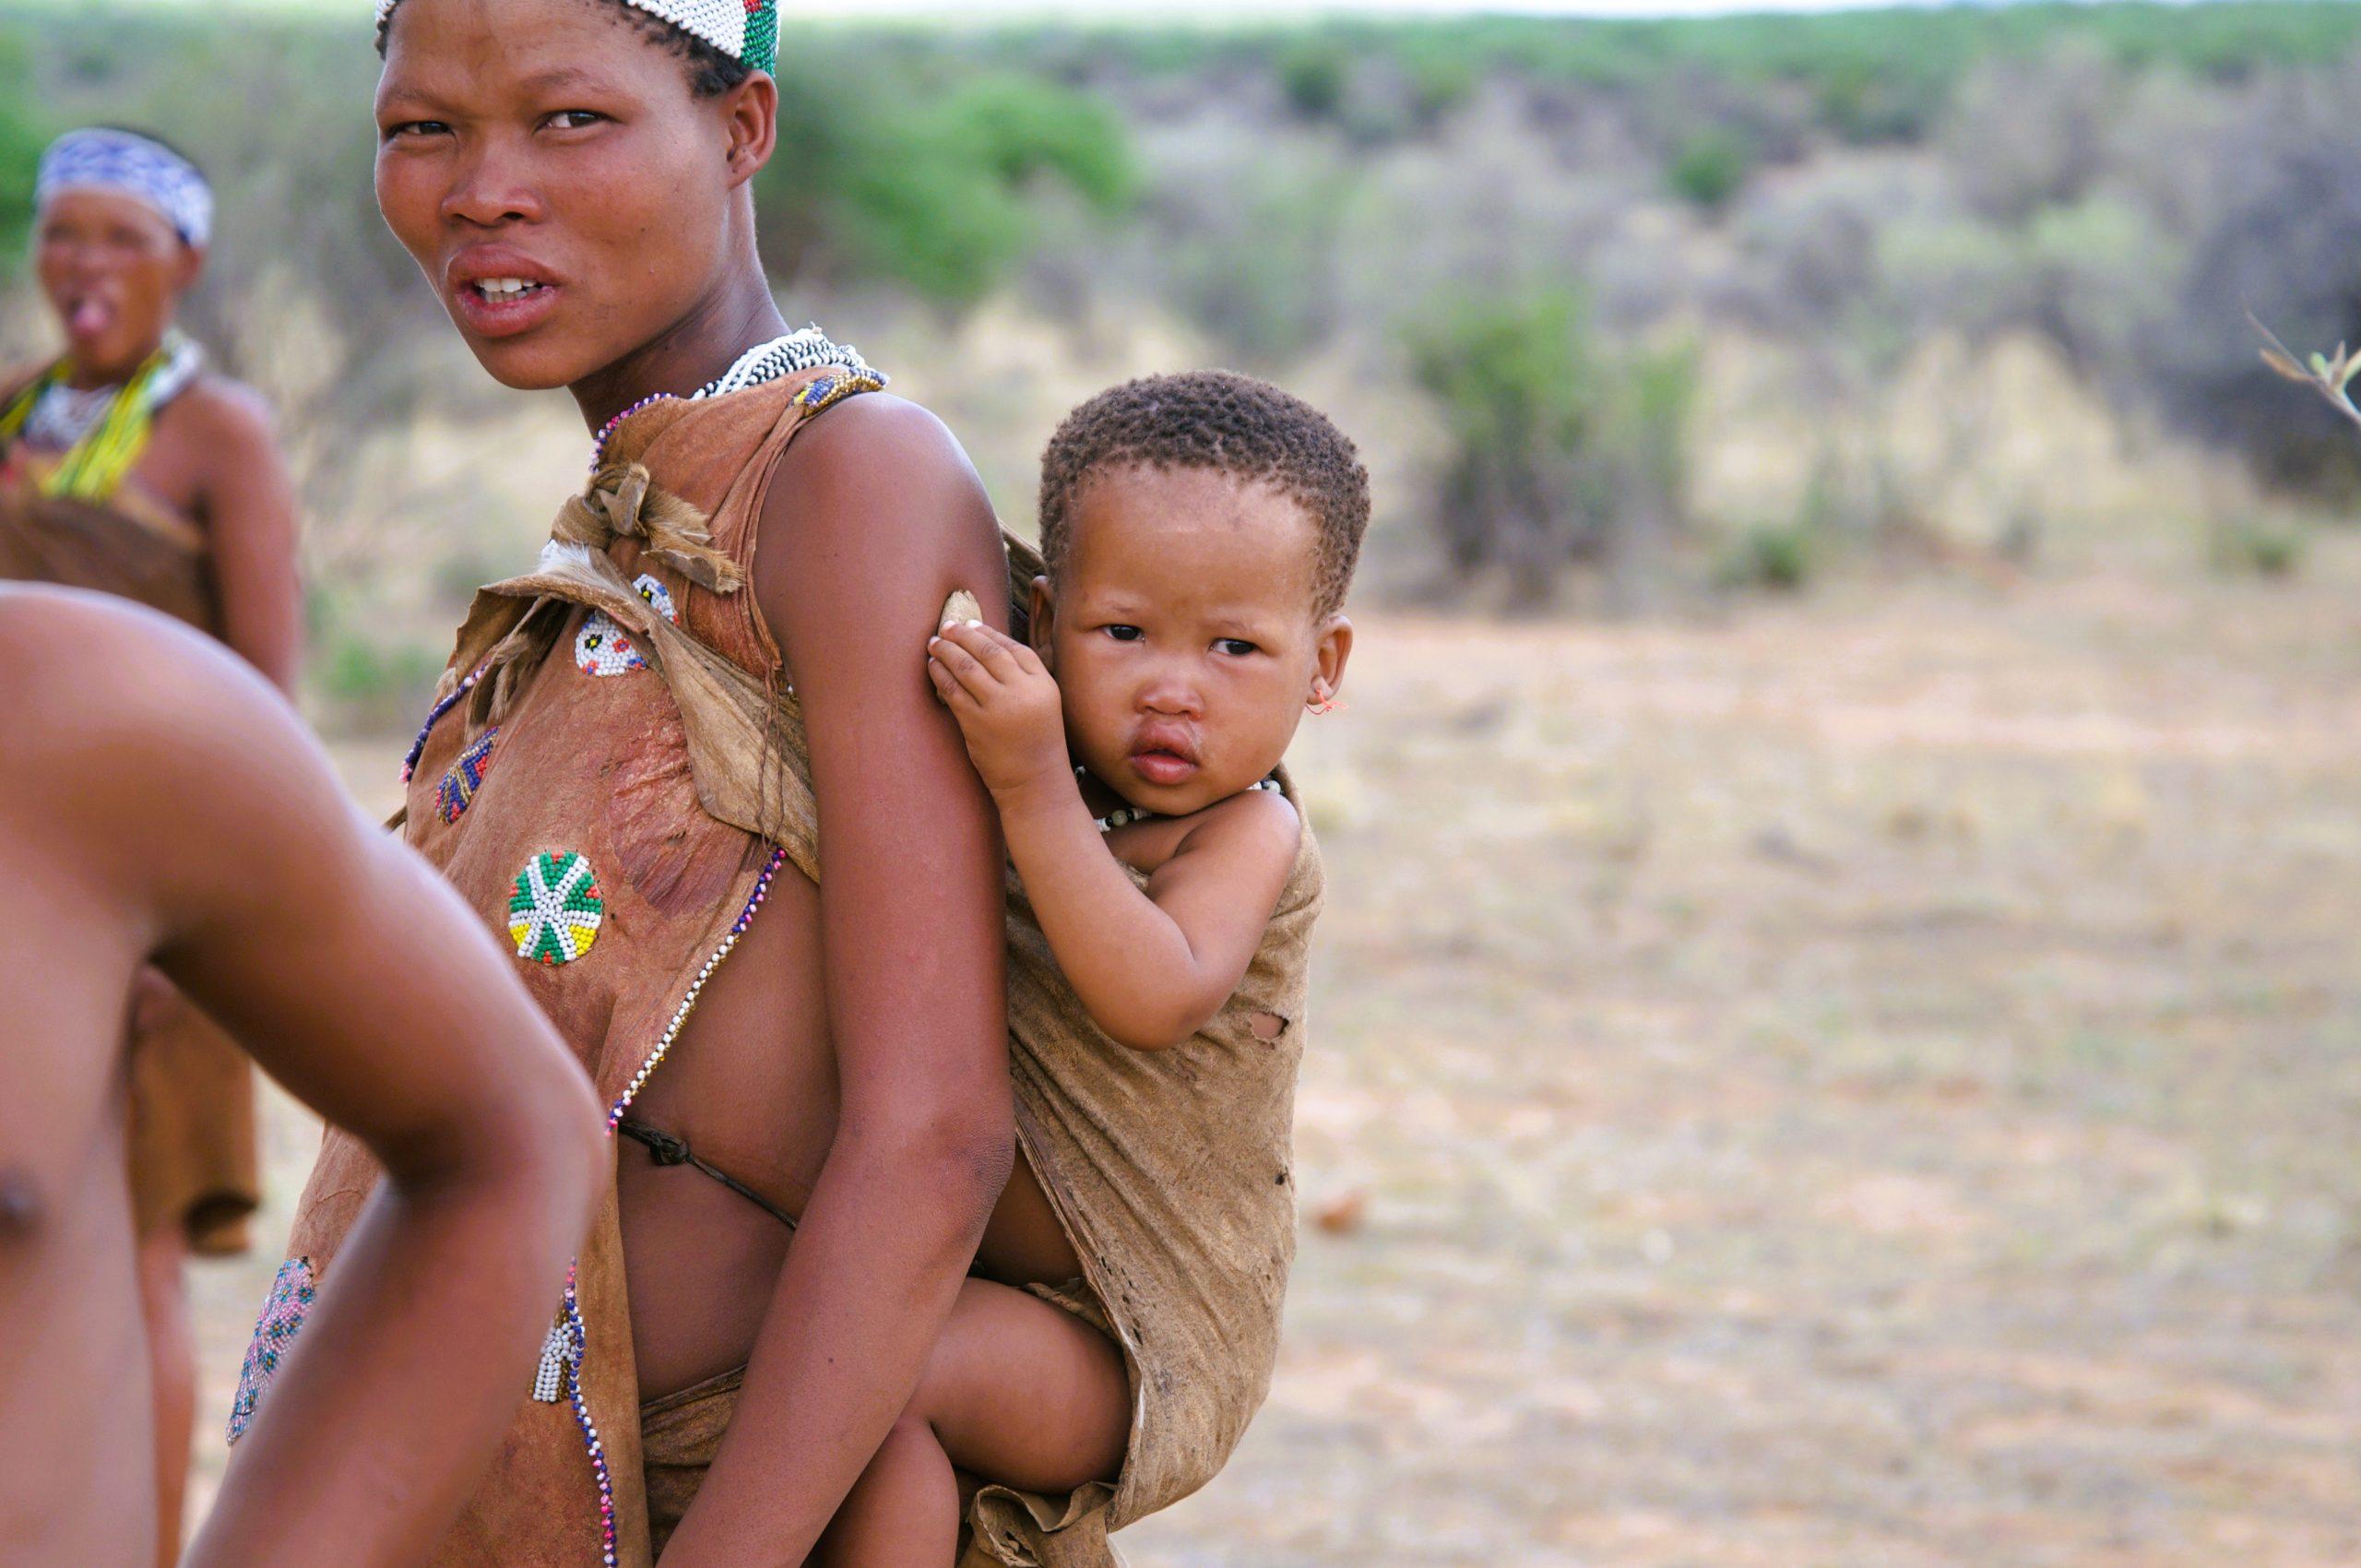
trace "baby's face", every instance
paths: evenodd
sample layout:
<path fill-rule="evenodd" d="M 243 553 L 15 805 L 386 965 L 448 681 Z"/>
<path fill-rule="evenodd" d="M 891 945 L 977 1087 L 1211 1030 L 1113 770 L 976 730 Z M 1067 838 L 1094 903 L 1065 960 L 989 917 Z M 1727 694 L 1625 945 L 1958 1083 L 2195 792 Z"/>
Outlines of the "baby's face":
<path fill-rule="evenodd" d="M 1185 815 L 1252 787 L 1279 763 L 1309 703 L 1336 693 L 1350 644 L 1351 629 L 1341 615 L 1315 617 L 1315 523 L 1297 503 L 1264 485 L 1207 470 L 1129 468 L 1093 474 L 1074 499 L 1065 562 L 1057 589 L 1037 586 L 1035 641 L 1060 683 L 1070 747 L 1077 761 L 1132 804 L 1163 815 Z"/>

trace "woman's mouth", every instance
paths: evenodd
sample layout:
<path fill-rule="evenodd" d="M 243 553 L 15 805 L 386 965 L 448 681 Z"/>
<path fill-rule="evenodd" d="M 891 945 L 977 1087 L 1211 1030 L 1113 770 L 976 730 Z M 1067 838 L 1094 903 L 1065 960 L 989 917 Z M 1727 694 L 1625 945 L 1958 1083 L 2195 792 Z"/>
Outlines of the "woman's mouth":
<path fill-rule="evenodd" d="M 508 276 L 474 279 L 459 284 L 452 293 L 462 325 L 480 337 L 504 338 L 526 332 L 546 321 L 553 309 L 559 291 L 555 285 L 526 278 Z"/>
<path fill-rule="evenodd" d="M 113 324 L 115 314 L 110 305 L 95 298 L 86 298 L 70 303 L 65 314 L 65 326 L 69 334 L 78 339 L 90 339 L 102 334 Z"/>

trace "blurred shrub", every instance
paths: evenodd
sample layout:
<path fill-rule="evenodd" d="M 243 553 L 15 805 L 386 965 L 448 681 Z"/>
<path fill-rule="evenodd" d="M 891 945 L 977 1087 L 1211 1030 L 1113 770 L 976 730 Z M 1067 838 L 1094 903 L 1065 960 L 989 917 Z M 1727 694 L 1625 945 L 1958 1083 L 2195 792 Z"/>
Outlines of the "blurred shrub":
<path fill-rule="evenodd" d="M 1742 531 L 1729 546 L 1714 575 L 1717 585 L 1729 589 L 1762 589 L 1782 592 L 1800 591 L 1811 576 L 1818 559 L 1819 549 L 1816 532 L 1799 518 L 1783 523 L 1762 523 Z"/>
<path fill-rule="evenodd" d="M 2180 329 L 2153 343 L 2142 365 L 2154 393 L 2186 430 L 2245 452 L 2259 474 L 2273 482 L 2337 491 L 2361 489 L 2361 461 L 2324 401 L 2296 398 L 2261 365 L 2244 314 L 2250 310 L 2298 345 L 2361 341 L 2361 124 L 2350 108 L 2361 85 L 2361 61 L 2332 69 L 2304 73 L 2248 96 L 2223 134 L 2201 150 L 2220 199 L 2202 219 L 2176 308 Z"/>
<path fill-rule="evenodd" d="M 1701 208 L 1714 212 L 1724 207 L 1744 184 L 1751 170 L 1754 151 L 1746 137 L 1734 130 L 1710 125 L 1693 132 L 1682 142 L 1667 171 L 1667 180 L 1674 193 Z"/>
<path fill-rule="evenodd" d="M 48 137 L 35 116 L 32 97 L 30 91 L 30 60 L 21 42 L 0 34 L 0 263 L 17 256 L 28 237 L 33 212 L 33 192 L 38 163 Z"/>
<path fill-rule="evenodd" d="M 791 276 L 814 267 L 841 276 L 898 281 L 935 303 L 969 305 L 997 286 L 1032 247 L 1031 199 L 1037 181 L 1057 180 L 1102 213 L 1119 210 L 1133 197 L 1137 178 L 1124 128 L 1106 103 L 1069 89 L 1020 76 L 990 76 L 931 92 L 909 81 L 896 90 L 848 90 L 826 55 L 805 51 L 782 59 L 782 153 L 764 172 L 760 188 L 766 257 Z"/>
<path fill-rule="evenodd" d="M 1295 114 L 1309 120 L 1333 119 L 1344 105 L 1352 72 L 1351 59 L 1340 44 L 1325 37 L 1312 37 L 1287 47 L 1276 64 L 1285 101 Z"/>
<path fill-rule="evenodd" d="M 2293 576 L 2301 569 L 2309 545 L 2309 532 L 2299 519 L 2290 516 L 2231 517 L 2214 521 L 2209 532 L 2209 558 L 2215 570 L 2230 575 L 2247 575 L 2276 579 Z"/>
<path fill-rule="evenodd" d="M 1604 402 L 1598 355 L 1584 303 L 1568 289 L 1542 289 L 1517 298 L 1462 301 L 1413 328 L 1407 346 L 1417 381 L 1436 399 L 1453 440 L 1453 453 L 1442 478 L 1436 520 L 1447 563 L 1463 579 L 1491 569 L 1503 574 L 1514 595 L 1529 603 L 1546 597 L 1566 564 L 1601 552 L 1607 517 L 1582 465 Z"/>
<path fill-rule="evenodd" d="M 1439 481 L 1434 515 L 1446 564 L 1461 581 L 1491 577 L 1521 606 L 1552 598 L 1567 567 L 1583 564 L 1615 567 L 1636 540 L 1673 536 L 1686 524 L 1687 433 L 1698 389 L 1697 355 L 1688 347 L 1619 353 L 1599 340 L 1584 298 L 1563 287 L 1540 286 L 1500 297 L 1469 297 L 1409 327 L 1406 344 L 1416 379 L 1436 401 L 1451 439 Z"/>

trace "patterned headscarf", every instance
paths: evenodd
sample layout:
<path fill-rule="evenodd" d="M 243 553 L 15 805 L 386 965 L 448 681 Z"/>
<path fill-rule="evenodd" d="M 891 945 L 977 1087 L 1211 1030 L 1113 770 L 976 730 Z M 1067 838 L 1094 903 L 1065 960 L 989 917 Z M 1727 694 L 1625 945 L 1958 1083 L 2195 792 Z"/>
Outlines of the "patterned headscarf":
<path fill-rule="evenodd" d="M 647 13 L 704 42 L 753 69 L 767 72 L 775 70 L 777 30 L 777 0 L 623 0 L 628 5 Z M 382 27 L 401 0 L 376 0 L 377 21 Z"/>
<path fill-rule="evenodd" d="M 202 247 L 209 238 L 213 217 L 213 196 L 207 181 L 192 163 L 162 144 L 135 133 L 113 128 L 88 128 L 69 132 L 52 144 L 41 160 L 36 178 L 36 208 L 46 208 L 54 196 L 72 190 L 97 190 L 130 196 L 150 206 L 166 218 L 187 244 Z"/>

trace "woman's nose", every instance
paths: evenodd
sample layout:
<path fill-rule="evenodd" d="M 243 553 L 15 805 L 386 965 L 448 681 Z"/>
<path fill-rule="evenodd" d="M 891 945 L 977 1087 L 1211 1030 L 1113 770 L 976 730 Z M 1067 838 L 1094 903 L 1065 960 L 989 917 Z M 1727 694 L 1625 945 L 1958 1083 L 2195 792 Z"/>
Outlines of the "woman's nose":
<path fill-rule="evenodd" d="M 456 170 L 454 180 L 440 207 L 445 220 L 490 229 L 510 221 L 537 221 L 541 216 L 541 204 L 526 174 L 522 159 L 494 145 L 481 148 Z"/>

